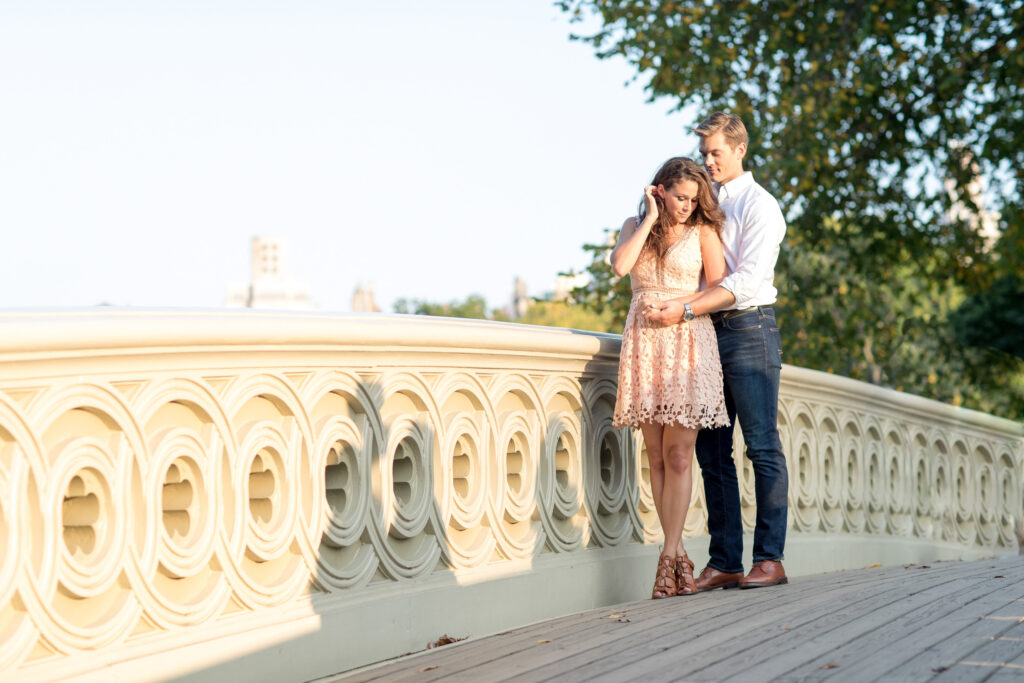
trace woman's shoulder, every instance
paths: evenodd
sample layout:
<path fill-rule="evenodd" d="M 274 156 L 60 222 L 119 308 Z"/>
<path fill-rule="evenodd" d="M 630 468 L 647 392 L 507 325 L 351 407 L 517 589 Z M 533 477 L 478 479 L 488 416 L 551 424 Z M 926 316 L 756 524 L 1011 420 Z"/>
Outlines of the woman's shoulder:
<path fill-rule="evenodd" d="M 620 235 L 620 239 L 625 239 L 632 235 L 638 228 L 641 221 L 637 216 L 632 216 L 625 219 L 619 231 Z"/>

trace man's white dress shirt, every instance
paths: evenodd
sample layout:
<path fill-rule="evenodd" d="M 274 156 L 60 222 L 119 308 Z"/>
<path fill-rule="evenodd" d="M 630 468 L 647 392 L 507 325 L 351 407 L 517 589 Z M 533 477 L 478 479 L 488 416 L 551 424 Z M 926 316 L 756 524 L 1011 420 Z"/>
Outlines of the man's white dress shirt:
<path fill-rule="evenodd" d="M 773 283 L 775 267 L 786 228 L 785 221 L 777 200 L 753 179 L 751 172 L 747 171 L 737 178 L 719 186 L 718 201 L 726 217 L 722 230 L 721 237 L 728 274 L 720 284 L 734 295 L 736 300 L 730 309 L 737 309 L 774 304 L 778 293 Z"/>

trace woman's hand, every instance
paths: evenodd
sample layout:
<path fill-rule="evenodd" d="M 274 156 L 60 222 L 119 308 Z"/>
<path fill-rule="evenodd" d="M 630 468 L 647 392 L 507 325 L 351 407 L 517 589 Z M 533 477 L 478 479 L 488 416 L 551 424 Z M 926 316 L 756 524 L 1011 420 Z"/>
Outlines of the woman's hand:
<path fill-rule="evenodd" d="M 647 215 L 650 217 L 652 221 L 656 221 L 659 216 L 658 206 L 655 195 L 656 187 L 652 185 L 647 185 L 644 190 L 645 203 Z"/>
<path fill-rule="evenodd" d="M 682 322 L 684 310 L 683 304 L 688 303 L 696 298 L 696 294 L 667 300 L 648 303 L 643 310 L 642 313 L 646 320 L 653 325 L 668 326 L 674 325 Z"/>
<path fill-rule="evenodd" d="M 609 262 L 616 276 L 622 277 L 631 271 L 642 251 L 650 232 L 657 220 L 659 215 L 655 186 L 651 185 L 644 188 L 644 195 L 645 215 L 641 221 L 636 217 L 627 218 L 620 230 L 616 245 L 609 256 Z"/>

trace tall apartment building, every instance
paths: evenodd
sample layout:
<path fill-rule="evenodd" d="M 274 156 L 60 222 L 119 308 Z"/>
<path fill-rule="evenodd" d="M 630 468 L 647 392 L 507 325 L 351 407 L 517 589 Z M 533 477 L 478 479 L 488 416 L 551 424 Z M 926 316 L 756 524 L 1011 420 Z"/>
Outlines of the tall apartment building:
<path fill-rule="evenodd" d="M 253 237 L 251 244 L 251 281 L 248 286 L 233 286 L 225 306 L 283 310 L 315 310 L 305 285 L 293 279 L 290 270 L 290 261 L 286 239 L 278 237 Z"/>

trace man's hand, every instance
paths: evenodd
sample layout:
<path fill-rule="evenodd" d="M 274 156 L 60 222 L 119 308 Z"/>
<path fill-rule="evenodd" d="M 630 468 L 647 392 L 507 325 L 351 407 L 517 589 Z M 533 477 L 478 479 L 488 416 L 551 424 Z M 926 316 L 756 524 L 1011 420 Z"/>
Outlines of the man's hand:
<path fill-rule="evenodd" d="M 647 320 L 653 323 L 667 326 L 677 324 L 682 321 L 684 310 L 682 301 L 675 299 L 649 304 L 644 311 L 644 315 Z"/>

